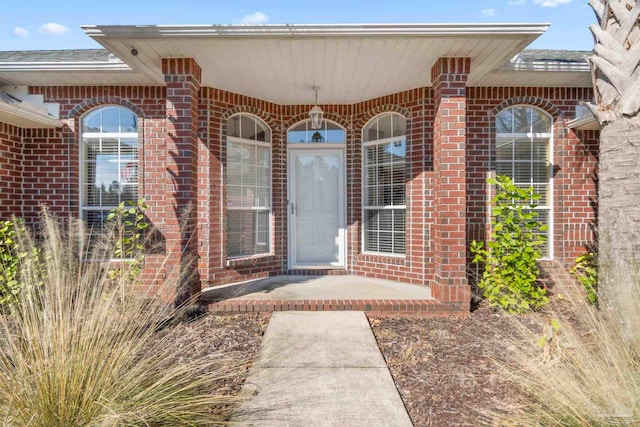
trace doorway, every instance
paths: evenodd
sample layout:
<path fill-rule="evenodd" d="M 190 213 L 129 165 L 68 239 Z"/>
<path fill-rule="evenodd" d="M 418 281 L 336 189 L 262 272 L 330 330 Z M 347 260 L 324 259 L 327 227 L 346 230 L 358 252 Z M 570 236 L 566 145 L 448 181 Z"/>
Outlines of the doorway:
<path fill-rule="evenodd" d="M 342 268 L 346 267 L 346 215 L 344 149 L 312 148 L 307 146 L 303 148 L 290 148 L 288 160 L 289 194 L 288 212 L 289 224 L 289 268 L 294 269 L 319 269 Z"/>

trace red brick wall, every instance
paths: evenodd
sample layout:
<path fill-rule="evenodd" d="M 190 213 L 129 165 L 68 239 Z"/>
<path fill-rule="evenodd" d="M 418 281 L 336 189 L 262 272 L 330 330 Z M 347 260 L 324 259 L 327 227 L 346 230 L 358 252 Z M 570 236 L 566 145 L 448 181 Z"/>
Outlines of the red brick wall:
<path fill-rule="evenodd" d="M 578 102 L 591 99 L 593 95 L 590 88 L 469 88 L 467 134 L 467 239 L 483 239 L 487 228 L 487 189 L 486 179 L 491 170 L 491 159 L 494 154 L 492 142 L 495 133 L 494 124 L 495 115 L 508 106 L 522 104 L 535 106 L 549 113 L 554 118 L 553 129 L 554 194 L 553 198 L 554 216 L 554 258 L 567 268 L 576 256 L 585 251 L 585 245 L 594 239 L 590 227 L 596 222 L 597 192 L 596 181 L 599 131 L 573 131 L 565 124 L 575 116 L 574 110 Z"/>
<path fill-rule="evenodd" d="M 286 147 L 282 143 L 282 133 L 278 118 L 280 114 L 280 106 L 253 98 L 246 97 L 211 88 L 202 88 L 200 94 L 200 112 L 198 158 L 198 230 L 200 234 L 199 259 L 199 268 L 203 287 L 224 283 L 247 280 L 281 272 L 285 261 L 283 257 L 285 251 L 286 233 L 281 232 L 286 229 L 286 188 L 285 177 Z M 272 254 L 233 260 L 227 260 L 225 231 L 226 225 L 226 198 L 224 186 L 224 166 L 226 159 L 226 122 L 229 117 L 240 112 L 250 113 L 261 119 L 270 127 L 272 134 L 272 213 L 273 219 Z"/>
<path fill-rule="evenodd" d="M 440 58 L 432 68 L 432 77 L 435 106 L 434 135 L 433 142 L 435 179 L 434 183 L 435 191 L 433 209 L 435 220 L 435 231 L 433 235 L 435 277 L 432 288 L 433 296 L 441 302 L 465 304 L 464 309 L 468 310 L 470 294 L 467 284 L 466 267 L 466 235 L 465 231 L 466 215 L 466 167 L 467 91 L 466 84 L 471 62 L 469 58 Z"/>
<path fill-rule="evenodd" d="M 12 215 L 22 216 L 22 171 L 23 151 L 22 138 L 23 132 L 20 128 L 0 122 L 0 220 L 9 219 Z"/>
<path fill-rule="evenodd" d="M 165 173 L 170 183 L 164 206 L 149 206 L 158 212 L 162 210 L 166 226 L 161 230 L 166 241 L 167 271 L 173 275 L 179 287 L 176 291 L 182 300 L 200 290 L 200 279 L 197 274 L 197 262 L 195 255 L 198 245 L 198 237 L 196 227 L 198 213 L 197 206 L 197 162 L 199 99 L 201 72 L 200 66 L 191 58 L 162 58 L 162 71 L 165 77 L 166 87 L 166 106 Z"/>
<path fill-rule="evenodd" d="M 191 200 L 195 205 L 197 227 L 193 230 L 198 258 L 198 266 L 202 287 L 287 272 L 287 172 L 286 129 L 306 117 L 311 105 L 280 105 L 211 88 L 201 88 L 196 94 L 194 85 L 184 94 L 175 93 L 169 97 L 186 96 L 190 99 L 182 110 L 198 116 L 187 125 L 186 157 L 182 166 L 190 171 L 184 182 L 184 201 Z M 436 103 L 432 88 L 420 88 L 351 105 L 321 105 L 326 117 L 344 126 L 347 132 L 347 213 L 348 269 L 351 273 L 416 283 L 434 284 L 437 266 L 447 264 L 435 250 L 438 237 L 436 224 L 443 219 L 442 212 L 437 214 L 438 197 L 443 195 L 442 178 L 434 164 L 434 127 Z M 555 258 L 567 265 L 583 248 L 585 241 L 589 239 L 588 224 L 595 219 L 594 205 L 596 194 L 594 177 L 597 161 L 597 132 L 573 132 L 566 127 L 566 120 L 572 118 L 575 104 L 592 96 L 588 89 L 513 88 L 467 88 L 466 93 L 466 238 L 483 237 L 487 222 L 486 178 L 491 168 L 493 120 L 496 111 L 509 100 L 537 105 L 554 115 L 554 158 L 556 169 L 554 186 Z M 40 202 L 52 204 L 59 213 L 77 215 L 78 197 L 78 125 L 81 114 L 99 105 L 114 104 L 127 106 L 139 115 L 143 140 L 140 158 L 143 165 L 140 186 L 151 206 L 149 217 L 160 230 L 176 219 L 169 190 L 174 184 L 167 170 L 171 140 L 167 114 L 167 89 L 162 87 L 33 87 L 30 92 L 44 95 L 47 102 L 59 102 L 65 127 L 55 131 L 24 131 L 25 160 L 24 215 L 35 215 Z M 226 260 L 224 170 L 226 154 L 226 119 L 239 112 L 254 114 L 266 123 L 272 130 L 273 254 L 236 260 Z M 406 258 L 361 254 L 361 239 L 361 146 L 361 130 L 372 117 L 386 111 L 394 111 L 407 117 L 407 161 L 409 174 L 407 185 L 407 254 Z M 167 274 L 160 258 L 149 258 L 146 265 L 161 278 Z M 15 146 L 20 138 L 4 136 L 0 146 Z"/>
<path fill-rule="evenodd" d="M 62 130 L 50 131 L 32 130 L 30 136 L 25 138 L 25 147 L 30 147 L 25 156 L 25 175 L 34 174 L 51 173 L 57 184 L 63 184 L 67 190 L 66 197 L 56 202 L 55 210 L 59 215 L 75 217 L 79 216 L 79 128 L 82 115 L 95 108 L 106 105 L 120 105 L 128 108 L 138 115 L 138 125 L 141 138 L 139 157 L 141 165 L 139 176 L 139 194 L 145 197 L 151 208 L 146 214 L 155 229 L 164 230 L 166 219 L 165 212 L 157 207 L 171 206 L 166 191 L 170 184 L 166 171 L 166 89 L 162 87 L 123 87 L 90 86 L 86 87 L 30 87 L 30 93 L 43 95 L 46 102 L 56 102 L 60 104 L 60 117 L 64 124 Z M 32 176 L 31 194 L 25 191 L 25 204 L 24 213 L 27 218 L 36 218 L 40 203 L 48 201 L 51 194 L 46 188 L 42 188 L 43 176 Z M 164 255 L 148 255 L 145 261 L 145 273 L 146 283 L 155 287 L 167 278 L 167 264 Z M 50 166 L 47 161 L 56 156 L 63 159 L 62 165 L 57 162 Z M 30 184 L 27 180 L 25 187 Z"/>
<path fill-rule="evenodd" d="M 312 105 L 281 106 L 256 99 L 209 88 L 202 88 L 200 104 L 200 138 L 202 142 L 199 152 L 199 183 L 198 206 L 205 207 L 206 212 L 199 213 L 200 251 L 200 274 L 211 279 L 203 286 L 255 278 L 287 271 L 288 266 L 286 130 L 300 121 L 306 120 Z M 426 183 L 428 172 L 423 171 L 425 163 L 431 169 L 428 118 L 424 114 L 432 108 L 425 105 L 425 99 L 430 99 L 430 90 L 425 88 L 383 97 L 354 105 L 321 105 L 327 119 L 335 121 L 347 130 L 347 212 L 348 270 L 356 274 L 415 283 L 425 283 L 428 251 L 424 230 L 428 217 L 425 198 L 420 196 L 428 192 Z M 407 214 L 413 218 L 408 224 L 408 240 L 414 245 L 406 258 L 361 254 L 361 172 L 361 129 L 374 115 L 393 110 L 407 117 L 409 138 L 408 145 L 408 159 L 410 175 L 407 191 L 416 196 L 408 205 Z M 225 253 L 224 222 L 226 200 L 222 183 L 224 178 L 223 166 L 225 161 L 225 123 L 227 118 L 240 112 L 253 114 L 268 124 L 272 131 L 272 178 L 273 254 L 226 261 Z"/>
<path fill-rule="evenodd" d="M 69 148 L 66 135 L 67 129 L 25 129 L 23 141 L 23 212 L 25 219 L 29 222 L 37 221 L 42 207 L 46 207 L 50 212 L 62 217 L 67 216 L 71 210 L 78 209 L 77 196 L 78 192 L 77 181 L 78 158 Z"/>
<path fill-rule="evenodd" d="M 347 140 L 348 196 L 349 239 L 348 243 L 349 269 L 355 273 L 371 277 L 421 284 L 426 283 L 430 271 L 428 234 L 424 231 L 429 229 L 429 211 L 427 207 L 430 195 L 429 178 L 433 170 L 432 149 L 432 132 L 433 110 L 431 103 L 432 92 L 430 88 L 420 88 L 359 103 L 353 106 L 352 131 Z M 377 115 L 386 112 L 397 112 L 407 119 L 407 150 L 406 167 L 407 171 L 406 250 L 406 257 L 385 256 L 362 253 L 362 130 L 367 123 Z"/>

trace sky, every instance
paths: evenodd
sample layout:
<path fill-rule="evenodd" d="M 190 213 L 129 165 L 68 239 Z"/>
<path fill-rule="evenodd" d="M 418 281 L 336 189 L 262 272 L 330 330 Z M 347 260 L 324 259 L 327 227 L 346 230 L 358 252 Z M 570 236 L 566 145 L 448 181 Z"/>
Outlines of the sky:
<path fill-rule="evenodd" d="M 237 24 L 386 23 L 551 23 L 550 29 L 529 47 L 543 49 L 592 50 L 593 40 L 588 28 L 595 22 L 595 17 L 586 0 L 421 0 L 351 1 L 323 0 L 319 1 L 251 0 L 171 0 L 112 0 L 102 1 L 82 0 L 66 0 L 62 2 L 51 0 L 0 0 L 0 50 L 76 49 L 101 47 L 81 31 L 80 25 Z"/>

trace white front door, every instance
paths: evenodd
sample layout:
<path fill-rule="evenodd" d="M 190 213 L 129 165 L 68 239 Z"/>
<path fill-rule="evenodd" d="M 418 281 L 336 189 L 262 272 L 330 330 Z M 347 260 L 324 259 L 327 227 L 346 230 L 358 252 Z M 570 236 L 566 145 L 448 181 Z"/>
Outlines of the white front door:
<path fill-rule="evenodd" d="M 340 149 L 289 149 L 289 206 L 289 256 L 290 268 L 339 268 L 345 266 L 345 248 L 346 242 L 344 152 Z"/>

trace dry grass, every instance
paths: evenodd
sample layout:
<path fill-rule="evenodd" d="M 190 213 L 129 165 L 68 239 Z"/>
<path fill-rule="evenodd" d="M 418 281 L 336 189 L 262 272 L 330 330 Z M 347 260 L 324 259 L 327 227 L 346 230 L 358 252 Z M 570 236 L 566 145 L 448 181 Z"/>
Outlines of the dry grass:
<path fill-rule="evenodd" d="M 636 272 L 624 275 L 624 280 L 635 280 L 634 284 L 626 288 L 625 300 L 627 304 L 622 307 L 608 308 L 605 302 L 600 310 L 596 308 L 577 296 L 555 302 L 545 311 L 536 315 L 514 319 L 514 332 L 506 341 L 506 347 L 495 350 L 510 353 L 509 362 L 498 364 L 507 378 L 524 392 L 525 398 L 517 408 L 510 408 L 508 413 L 484 410 L 484 421 L 491 425 L 548 426 L 640 426 L 640 314 L 640 288 Z"/>
<path fill-rule="evenodd" d="M 21 279 L 25 286 L 13 313 L 0 315 L 0 423 L 5 426 L 199 426 L 223 424 L 228 414 L 224 410 L 234 403 L 234 398 L 217 393 L 209 387 L 219 378 L 230 374 L 242 361 L 218 355 L 197 359 L 177 357 L 170 344 L 157 338 L 156 331 L 172 313 L 167 313 L 166 307 L 152 299 L 131 298 L 122 293 L 125 283 L 114 283 L 108 279 L 103 263 L 80 262 L 78 233 L 73 230 L 62 232 L 56 221 L 45 217 L 44 241 L 37 244 L 42 248 L 41 257 L 27 256 L 21 264 Z M 22 235 L 24 247 L 36 246 L 34 238 Z M 84 259 L 96 259 L 95 255 L 86 255 Z"/>

